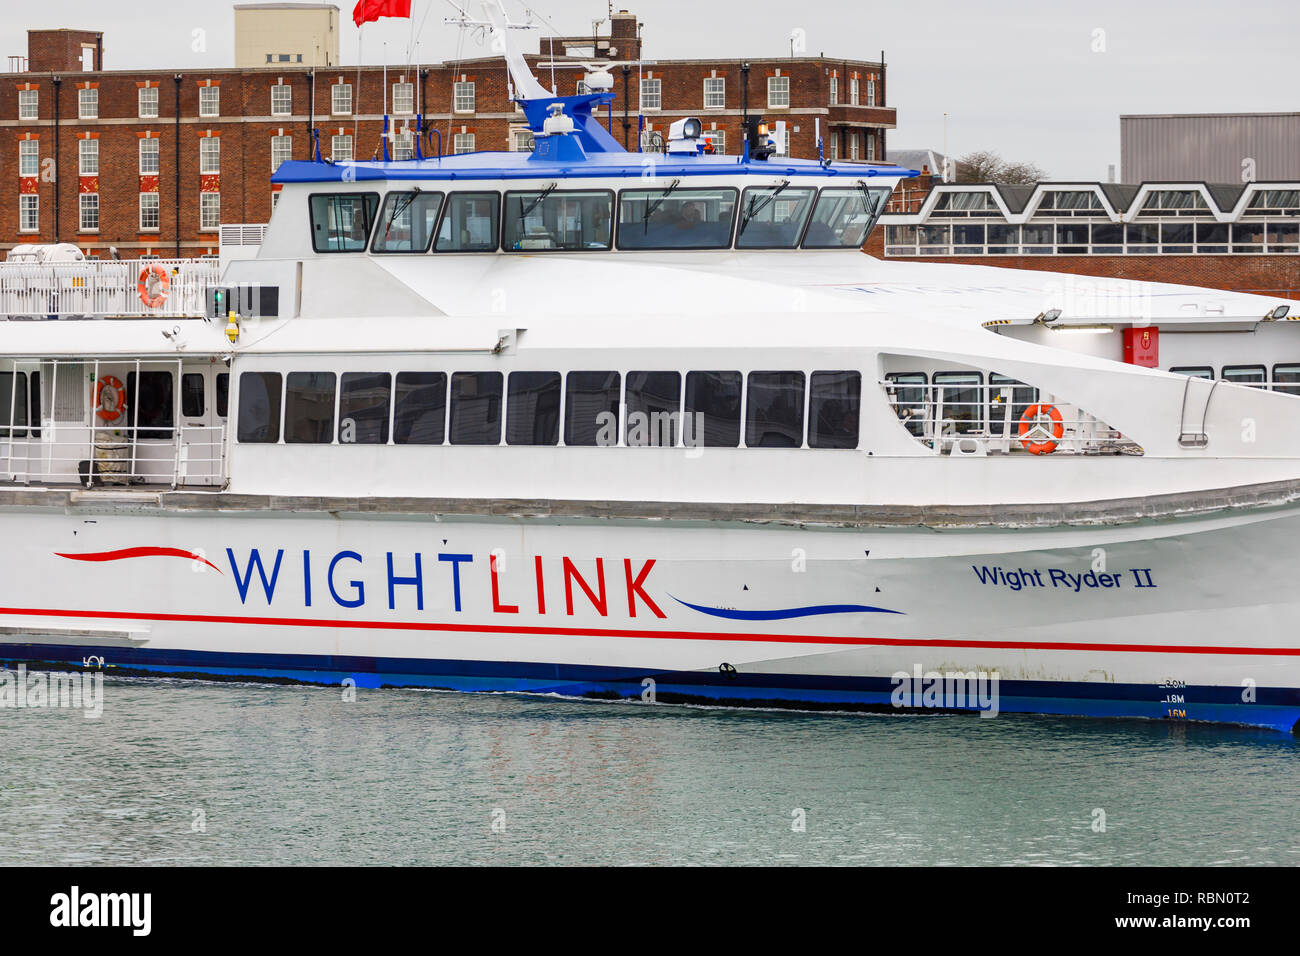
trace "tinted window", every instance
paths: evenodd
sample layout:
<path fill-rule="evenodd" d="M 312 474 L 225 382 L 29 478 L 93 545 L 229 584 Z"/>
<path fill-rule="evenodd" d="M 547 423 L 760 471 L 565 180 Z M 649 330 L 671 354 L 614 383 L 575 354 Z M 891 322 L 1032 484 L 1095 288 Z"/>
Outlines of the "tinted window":
<path fill-rule="evenodd" d="M 393 435 L 395 444 L 443 444 L 445 436 L 447 381 L 447 375 L 441 372 L 402 372 L 397 375 Z"/>
<path fill-rule="evenodd" d="M 929 405 L 927 391 L 928 378 L 924 372 L 887 373 L 886 378 L 889 383 L 889 397 L 898 417 L 912 435 L 920 437 L 924 434 Z"/>
<path fill-rule="evenodd" d="M 990 431 L 994 434 L 1001 435 L 1006 430 L 1008 434 L 1018 429 L 1018 422 L 1030 406 L 1038 402 L 1038 390 L 1015 379 L 998 373 L 989 373 L 989 413 Z M 1009 420 L 1010 430 L 1006 429 Z"/>
<path fill-rule="evenodd" d="M 28 425 L 28 385 L 26 373 L 0 372 L 0 437 L 27 437 L 27 428 L 10 428 L 19 425 Z"/>
<path fill-rule="evenodd" d="M 1213 367 L 1171 367 L 1170 372 L 1199 378 L 1212 379 L 1216 378 Z"/>
<path fill-rule="evenodd" d="M 508 445 L 554 445 L 558 443 L 561 378 L 559 372 L 512 372 L 509 377 L 506 438 Z"/>
<path fill-rule="evenodd" d="M 739 371 L 691 371 L 686 376 L 686 412 L 689 418 L 683 425 L 683 441 L 689 447 L 735 447 L 739 446 L 742 377 Z"/>
<path fill-rule="evenodd" d="M 331 372 L 297 372 L 288 374 L 285 403 L 285 442 L 290 443 L 331 443 L 334 435 L 334 410 L 336 375 Z"/>
<path fill-rule="evenodd" d="M 1250 365 L 1246 366 L 1223 366 L 1222 378 L 1229 382 L 1260 386 L 1265 384 L 1267 376 L 1266 368 L 1262 365 Z"/>
<path fill-rule="evenodd" d="M 344 373 L 340 379 L 339 442 L 345 444 L 386 444 L 388 440 L 391 376 L 387 373 Z"/>
<path fill-rule="evenodd" d="M 745 190 L 741 205 L 740 221 L 736 242 L 736 248 L 794 248 L 798 243 L 812 205 L 815 190 L 808 188 L 783 188 L 779 187 L 750 187 Z"/>
<path fill-rule="evenodd" d="M 750 372 L 747 386 L 745 442 L 748 447 L 801 447 L 803 443 L 804 421 L 804 373 L 798 371 Z"/>
<path fill-rule="evenodd" d="M 497 237 L 500 198 L 498 193 L 451 193 L 447 200 L 447 208 L 444 214 L 435 245 L 436 252 L 466 252 L 495 251 L 498 245 Z"/>
<path fill-rule="evenodd" d="M 621 378 L 617 371 L 580 371 L 568 373 L 566 377 L 565 444 L 574 446 L 617 445 Z"/>
<path fill-rule="evenodd" d="M 503 376 L 501 372 L 455 372 L 451 379 L 451 407 L 450 440 L 451 444 L 494 445 L 500 443 Z"/>
<path fill-rule="evenodd" d="M 825 188 L 819 195 L 803 244 L 804 248 L 856 248 L 861 246 L 885 207 L 890 192 L 888 188 L 864 188 Z"/>
<path fill-rule="evenodd" d="M 310 206 L 313 246 L 316 252 L 360 252 L 365 251 L 379 202 L 378 194 L 359 194 L 315 194 L 310 197 Z"/>
<path fill-rule="evenodd" d="M 41 375 L 39 371 L 33 371 L 30 376 L 30 424 L 33 426 L 30 433 L 32 437 L 37 438 L 41 437 L 41 431 L 39 427 L 42 417 Z"/>
<path fill-rule="evenodd" d="M 173 437 L 174 419 L 174 397 L 172 372 L 139 372 L 139 388 L 137 392 L 137 373 L 131 372 L 127 378 L 127 417 L 121 427 L 138 427 L 137 437 L 141 439 L 169 440 Z"/>
<path fill-rule="evenodd" d="M 816 371 L 811 374 L 810 390 L 811 394 L 808 443 L 811 448 L 858 448 L 859 419 L 861 391 L 861 374 L 855 371 Z"/>
<path fill-rule="evenodd" d="M 984 416 L 983 375 L 977 372 L 946 371 L 935 373 L 933 378 L 936 400 L 939 404 L 938 417 L 941 429 L 954 430 L 958 434 L 967 434 L 982 431 Z"/>
<path fill-rule="evenodd" d="M 665 189 L 624 190 L 619 197 L 619 224 L 618 245 L 620 249 L 690 248 L 694 249 L 727 248 L 730 244 L 737 192 L 733 189 Z"/>
<path fill-rule="evenodd" d="M 613 194 L 605 191 L 506 192 L 502 245 L 505 250 L 538 251 L 609 249 L 611 243 Z"/>
<path fill-rule="evenodd" d="M 425 252 L 429 249 L 442 201 L 442 194 L 435 192 L 390 192 L 386 196 L 371 250 L 378 253 Z"/>
<path fill-rule="evenodd" d="M 1280 392 L 1296 395 L 1300 395 L 1300 365 L 1284 365 L 1280 364 L 1273 367 L 1274 390 Z"/>
<path fill-rule="evenodd" d="M 237 437 L 240 442 L 274 443 L 279 440 L 281 400 L 281 374 L 273 372 L 247 372 L 241 374 L 240 379 Z"/>
<path fill-rule="evenodd" d="M 677 422 L 680 415 L 681 374 L 675 371 L 636 371 L 627 373 L 626 394 L 626 443 L 630 446 L 675 446 L 677 437 Z"/>
<path fill-rule="evenodd" d="M 230 377 L 230 373 L 219 373 L 216 379 L 216 411 L 218 416 L 224 418 L 228 416 L 229 387 Z"/>
<path fill-rule="evenodd" d="M 187 373 L 182 375 L 181 395 L 182 403 L 182 415 L 187 418 L 193 418 L 202 417 L 205 413 L 204 375 L 195 373 Z"/>

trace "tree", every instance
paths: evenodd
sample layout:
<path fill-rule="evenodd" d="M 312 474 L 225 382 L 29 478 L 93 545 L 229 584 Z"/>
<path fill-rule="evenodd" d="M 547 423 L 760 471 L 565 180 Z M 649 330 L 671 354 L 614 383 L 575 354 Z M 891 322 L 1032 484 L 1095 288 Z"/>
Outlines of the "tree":
<path fill-rule="evenodd" d="M 956 183 L 992 183 L 1020 185 L 1037 183 L 1045 179 L 1047 174 L 1039 167 L 1031 163 L 1023 162 L 1007 162 L 998 153 L 991 151 L 975 151 L 958 158 L 956 162 Z"/>

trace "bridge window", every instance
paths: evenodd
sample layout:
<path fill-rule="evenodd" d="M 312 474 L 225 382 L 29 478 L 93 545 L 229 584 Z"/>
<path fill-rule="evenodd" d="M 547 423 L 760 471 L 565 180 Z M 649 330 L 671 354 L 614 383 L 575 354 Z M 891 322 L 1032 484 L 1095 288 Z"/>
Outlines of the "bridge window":
<path fill-rule="evenodd" d="M 749 373 L 747 388 L 745 442 L 748 447 L 776 447 L 797 448 L 803 445 L 805 376 L 802 371 L 762 371 Z"/>
<path fill-rule="evenodd" d="M 391 192 L 386 195 L 372 247 L 372 253 L 394 253 L 427 252 L 431 243 L 443 197 L 440 192 Z"/>
<path fill-rule="evenodd" d="M 670 186 L 662 189 L 621 191 L 619 202 L 618 248 L 628 250 L 674 248 L 679 249 L 726 249 L 730 244 L 738 192 L 734 189 L 676 189 Z"/>
<path fill-rule="evenodd" d="M 341 377 L 338 440 L 342 444 L 387 444 L 389 433 L 389 412 L 391 392 L 391 375 L 387 373 L 355 373 L 344 373 Z"/>
<path fill-rule="evenodd" d="M 127 378 L 127 420 L 124 427 L 138 427 L 136 438 L 150 440 L 171 440 L 173 436 L 174 420 L 174 397 L 172 372 L 163 371 L 148 371 L 139 373 L 131 372 Z"/>
<path fill-rule="evenodd" d="M 352 193 L 348 194 L 315 194 L 310 197 L 310 211 L 312 227 L 313 249 L 319 253 L 348 252 L 363 252 L 366 248 L 379 203 L 378 193 Z"/>
<path fill-rule="evenodd" d="M 742 375 L 737 371 L 693 371 L 686 374 L 685 410 L 688 417 L 683 427 L 683 440 L 689 447 L 735 447 L 739 446 L 741 413 Z"/>
<path fill-rule="evenodd" d="M 487 445 L 498 445 L 501 439 L 503 374 L 499 372 L 455 372 L 451 379 L 450 444 Z"/>
<path fill-rule="evenodd" d="M 575 371 L 566 375 L 565 418 L 565 444 L 573 446 L 613 446 L 618 444 L 618 423 L 621 377 L 616 371 Z"/>
<path fill-rule="evenodd" d="M 394 443 L 443 445 L 445 437 L 447 397 L 447 375 L 441 372 L 402 372 L 397 374 L 394 419 Z"/>
<path fill-rule="evenodd" d="M 811 188 L 788 188 L 788 181 L 777 186 L 769 187 L 750 187 L 745 190 L 741 206 L 740 222 L 736 242 L 736 248 L 793 248 L 797 246 L 812 207 L 815 190 Z"/>
<path fill-rule="evenodd" d="M 609 249 L 611 245 L 613 192 L 604 191 L 558 191 L 506 192 L 503 248 L 509 251 L 567 251 Z"/>
<path fill-rule="evenodd" d="M 495 251 L 498 246 L 498 231 L 500 196 L 496 192 L 466 192 L 450 194 L 434 248 L 436 252 L 474 252 Z"/>
<path fill-rule="evenodd" d="M 274 443 L 279 441 L 281 401 L 281 374 L 274 372 L 245 372 L 240 375 L 240 387 L 237 434 L 240 443 Z"/>
<path fill-rule="evenodd" d="M 506 441 L 511 445 L 554 445 L 558 444 L 561 379 L 559 372 L 545 372 L 524 371 L 510 373 L 507 412 Z"/>
<path fill-rule="evenodd" d="M 333 372 L 297 372 L 288 374 L 285 404 L 285 443 L 303 443 L 323 444 L 333 442 L 336 377 Z"/>
<path fill-rule="evenodd" d="M 810 390 L 811 394 L 808 445 L 813 448 L 858 448 L 861 393 L 861 374 L 856 371 L 814 371 L 811 376 Z"/>
<path fill-rule="evenodd" d="M 632 446 L 671 447 L 677 444 L 677 426 L 681 409 L 681 374 L 676 371 L 632 371 L 627 374 L 626 395 L 626 444 Z"/>
<path fill-rule="evenodd" d="M 890 193 L 890 188 L 825 188 L 820 192 L 803 244 L 804 248 L 856 248 L 861 247 L 884 209 Z"/>

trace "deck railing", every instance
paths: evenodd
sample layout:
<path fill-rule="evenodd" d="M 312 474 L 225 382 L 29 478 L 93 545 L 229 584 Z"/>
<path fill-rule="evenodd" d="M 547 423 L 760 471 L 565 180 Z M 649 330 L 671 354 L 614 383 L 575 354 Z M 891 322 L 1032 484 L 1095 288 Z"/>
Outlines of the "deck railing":
<path fill-rule="evenodd" d="M 217 259 L 146 259 L 138 260 L 93 260 L 65 263 L 0 262 L 0 315 L 12 318 L 51 319 L 82 316 L 195 317 L 205 314 L 206 289 L 217 282 L 221 271 Z M 140 291 L 142 276 L 146 282 L 146 291 L 156 304 L 150 305 Z M 159 281 L 155 270 L 161 270 L 167 281 Z"/>

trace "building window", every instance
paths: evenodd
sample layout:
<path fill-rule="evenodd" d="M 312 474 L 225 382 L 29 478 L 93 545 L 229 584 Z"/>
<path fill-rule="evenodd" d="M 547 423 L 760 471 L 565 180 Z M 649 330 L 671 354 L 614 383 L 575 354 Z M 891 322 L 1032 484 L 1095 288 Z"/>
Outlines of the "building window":
<path fill-rule="evenodd" d="M 272 136 L 271 143 L 271 160 L 272 172 L 276 171 L 280 164 L 290 159 L 292 154 L 292 136 L 284 135 Z"/>
<path fill-rule="evenodd" d="M 392 109 L 395 114 L 414 114 L 414 84 L 407 82 L 393 83 L 392 92 Z"/>
<path fill-rule="evenodd" d="M 99 155 L 97 139 L 83 139 L 78 142 L 79 162 L 79 176 L 94 176 L 99 174 Z"/>
<path fill-rule="evenodd" d="M 840 134 L 836 131 L 832 131 L 830 137 L 829 143 L 830 147 L 829 154 L 832 161 L 838 161 L 840 154 Z"/>
<path fill-rule="evenodd" d="M 157 118 L 159 114 L 159 88 L 155 86 L 143 87 L 138 89 L 138 117 L 143 118 Z"/>
<path fill-rule="evenodd" d="M 19 228 L 20 232 L 36 232 L 39 228 L 39 196 L 30 194 L 21 194 L 19 208 L 20 215 Z"/>
<path fill-rule="evenodd" d="M 331 137 L 331 159 L 335 162 L 349 162 L 354 160 L 353 139 L 351 135 L 341 134 Z"/>
<path fill-rule="evenodd" d="M 220 112 L 219 102 L 220 86 L 201 86 L 199 90 L 199 117 L 217 117 Z"/>
<path fill-rule="evenodd" d="M 640 106 L 642 110 L 659 110 L 661 106 L 661 79 L 642 79 L 640 87 Z"/>
<path fill-rule="evenodd" d="M 471 81 L 465 82 L 456 82 L 453 89 L 454 97 L 453 107 L 455 112 L 475 112 L 475 84 Z"/>
<path fill-rule="evenodd" d="M 156 138 L 148 138 L 139 140 L 139 174 L 144 175 L 154 175 L 159 173 L 159 148 L 160 140 Z"/>
<path fill-rule="evenodd" d="M 206 137 L 200 140 L 200 175 L 215 174 L 220 173 L 220 140 L 215 137 Z"/>
<path fill-rule="evenodd" d="M 850 161 L 857 161 L 860 159 L 859 150 L 859 136 L 857 132 L 853 132 L 849 134 L 849 157 Z"/>
<path fill-rule="evenodd" d="M 85 88 L 78 91 L 78 118 L 83 119 L 98 119 L 98 90 L 94 88 Z"/>
<path fill-rule="evenodd" d="M 39 90 L 20 90 L 18 94 L 19 120 L 35 120 L 39 118 Z"/>
<path fill-rule="evenodd" d="M 19 172 L 21 177 L 33 177 L 39 174 L 39 140 L 25 140 L 19 142 L 19 161 L 20 168 Z"/>
<path fill-rule="evenodd" d="M 292 114 L 292 88 L 287 84 L 280 83 L 271 87 L 271 115 L 276 116 L 287 116 Z"/>
<path fill-rule="evenodd" d="M 725 130 L 709 130 L 702 133 L 703 138 L 711 145 L 713 154 L 721 155 L 726 153 L 726 134 Z"/>
<path fill-rule="evenodd" d="M 220 224 L 220 194 L 211 192 L 200 193 L 200 230 L 205 231 L 218 231 Z"/>
<path fill-rule="evenodd" d="M 393 138 L 392 156 L 394 160 L 409 160 L 414 158 L 414 132 L 410 129 L 396 132 Z"/>
<path fill-rule="evenodd" d="M 535 145 L 534 135 L 529 127 L 513 127 L 511 133 L 510 150 L 518 152 L 533 152 Z"/>
<path fill-rule="evenodd" d="M 872 79 L 868 79 L 867 84 L 867 105 L 874 107 L 876 104 L 876 96 L 875 81 Z"/>
<path fill-rule="evenodd" d="M 875 160 L 875 134 L 868 132 L 866 135 L 866 147 L 867 145 L 866 159 L 870 162 Z"/>
<path fill-rule="evenodd" d="M 331 87 L 331 113 L 336 114 L 350 114 L 352 110 L 352 84 L 338 83 Z"/>
<path fill-rule="evenodd" d="M 160 226 L 160 198 L 158 193 L 140 193 L 139 198 L 139 229 L 144 230 L 158 230 Z"/>
<path fill-rule="evenodd" d="M 703 105 L 705 109 L 716 108 L 720 109 L 725 107 L 725 78 L 712 77 L 704 79 L 704 101 Z"/>
<path fill-rule="evenodd" d="M 453 137 L 453 153 L 456 154 L 475 152 L 475 134 L 471 133 L 456 133 Z"/>
<path fill-rule="evenodd" d="M 790 94 L 789 77 L 783 76 L 773 76 L 768 78 L 768 108 L 790 107 Z"/>
<path fill-rule="evenodd" d="M 829 80 L 829 101 L 830 105 L 838 105 L 838 76 L 831 76 Z"/>
<path fill-rule="evenodd" d="M 97 231 L 99 227 L 99 197 L 97 193 L 87 193 L 79 195 L 79 230 L 84 231 Z"/>
<path fill-rule="evenodd" d="M 850 78 L 850 105 L 859 105 L 860 101 L 860 82 L 858 77 L 855 76 Z"/>

